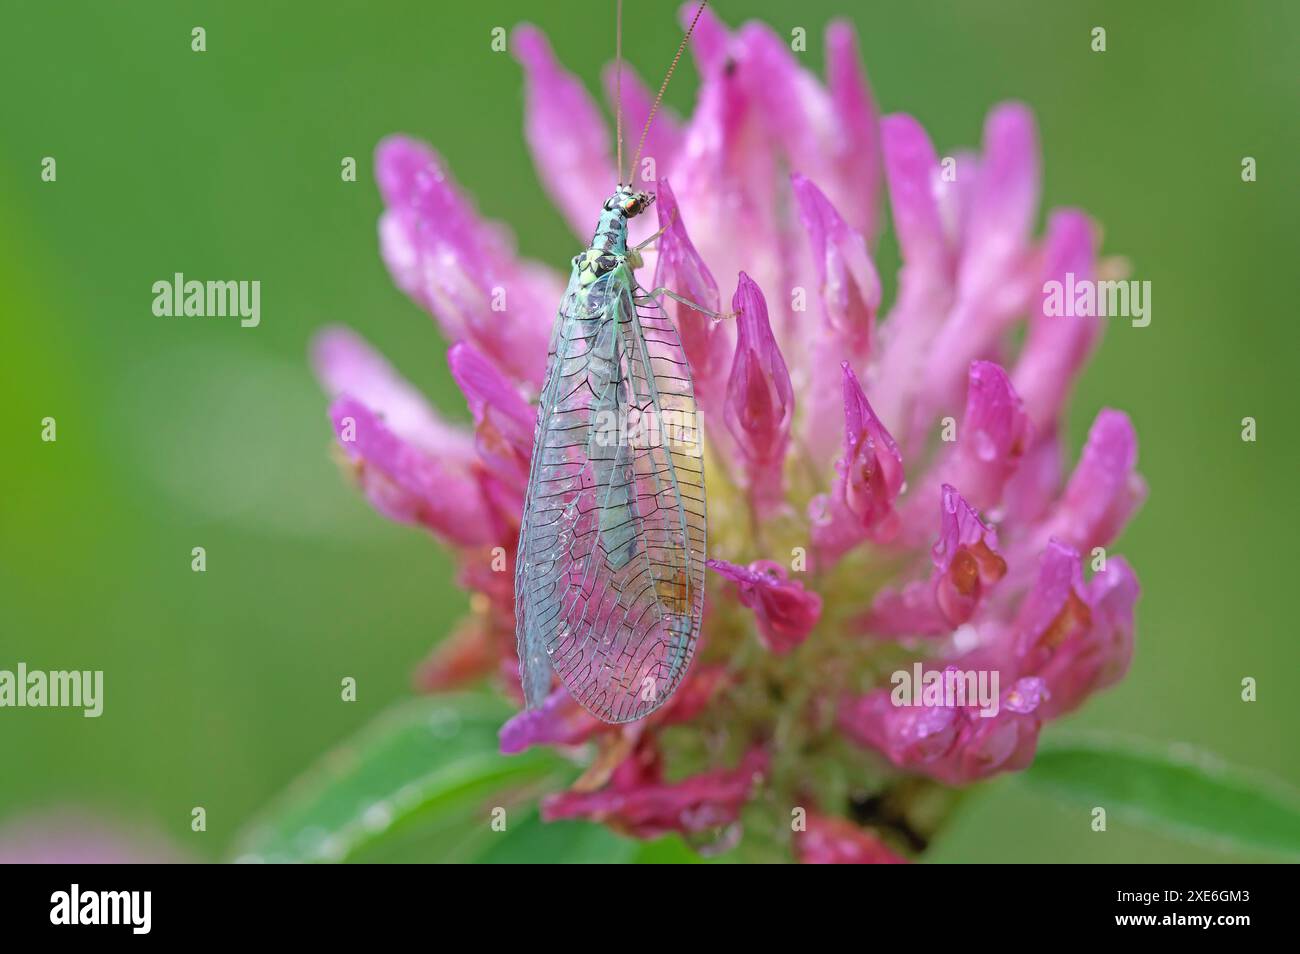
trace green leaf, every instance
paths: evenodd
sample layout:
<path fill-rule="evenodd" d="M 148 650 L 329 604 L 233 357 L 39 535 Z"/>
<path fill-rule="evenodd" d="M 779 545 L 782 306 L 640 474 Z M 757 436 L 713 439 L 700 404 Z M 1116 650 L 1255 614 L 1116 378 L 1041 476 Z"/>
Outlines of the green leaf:
<path fill-rule="evenodd" d="M 477 862 L 495 864 L 538 863 L 623 863 L 633 860 L 638 849 L 638 843 L 618 835 L 601 825 L 571 821 L 543 822 L 534 810 L 518 820 L 512 815 L 506 832 L 496 834 L 482 853 L 473 859 Z"/>
<path fill-rule="evenodd" d="M 423 860 L 440 860 L 457 855 L 473 857 L 490 839 L 490 809 L 507 803 L 502 791 L 558 787 L 569 770 L 555 754 L 541 748 L 508 757 L 498 753 L 497 730 L 511 712 L 502 704 L 483 695 L 427 697 L 408 702 L 386 713 L 298 781 L 238 843 L 237 858 L 273 862 L 341 861 L 353 858 L 360 852 L 372 853 L 401 832 L 421 834 L 429 852 Z"/>
<path fill-rule="evenodd" d="M 700 855 L 686 844 L 680 836 L 672 835 L 639 844 L 631 860 L 638 864 L 701 864 L 711 860 Z"/>
<path fill-rule="evenodd" d="M 495 833 L 485 841 L 481 852 L 466 860 L 494 864 L 542 863 L 604 864 L 615 863 L 666 864 L 699 863 L 705 861 L 678 836 L 667 836 L 651 841 L 643 841 L 622 836 L 599 824 L 575 821 L 543 822 L 534 809 L 525 813 L 512 812 L 506 833 Z"/>
<path fill-rule="evenodd" d="M 1033 764 L 1020 778 L 1025 784 L 1082 805 L 1104 807 L 1109 814 L 1195 840 L 1226 848 L 1253 848 L 1300 856 L 1300 797 L 1274 783 L 1224 765 L 1214 757 L 1181 747 L 1159 752 L 1131 741 L 1094 739 L 1060 742 L 1041 748 Z"/>
<path fill-rule="evenodd" d="M 541 821 L 536 808 L 539 795 L 568 785 L 576 770 L 549 749 L 534 749 L 514 756 L 499 755 L 497 731 L 512 712 L 504 704 L 483 695 L 422 697 L 392 709 L 328 756 L 296 783 L 239 839 L 236 855 L 239 860 L 276 862 L 363 861 L 447 861 L 497 863 L 692 863 L 702 860 L 677 836 L 647 842 L 625 838 L 596 823 Z M 492 807 L 506 807 L 506 831 L 494 831 L 490 823 Z"/>

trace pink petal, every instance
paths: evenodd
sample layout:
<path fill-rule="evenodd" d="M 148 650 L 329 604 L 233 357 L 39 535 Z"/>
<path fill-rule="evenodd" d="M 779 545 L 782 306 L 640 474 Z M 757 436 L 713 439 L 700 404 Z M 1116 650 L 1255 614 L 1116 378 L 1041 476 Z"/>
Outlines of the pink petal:
<path fill-rule="evenodd" d="M 658 242 L 658 254 L 653 283 L 655 288 L 667 288 L 713 312 L 720 312 L 720 295 L 715 279 L 693 244 L 686 230 L 686 224 L 667 180 L 659 182 L 657 203 L 659 227 L 665 229 Z M 663 306 L 673 319 L 689 363 L 700 407 L 708 414 L 721 411 L 727 369 L 734 349 L 731 342 L 734 333 L 728 322 L 718 321 L 670 298 L 665 298 Z"/>
<path fill-rule="evenodd" d="M 941 511 L 941 533 L 932 553 L 936 574 L 934 582 L 936 601 L 947 623 L 954 628 L 970 619 L 989 588 L 1006 574 L 1006 562 L 999 554 L 996 532 L 981 521 L 978 515 L 953 487 L 944 484 Z"/>
<path fill-rule="evenodd" d="M 499 731 L 500 751 L 504 754 L 517 754 L 534 745 L 574 745 L 583 743 L 605 725 L 576 702 L 566 688 L 561 687 L 550 694 L 540 708 L 522 711 L 507 721 Z"/>
<path fill-rule="evenodd" d="M 893 506 L 904 481 L 902 458 L 893 439 L 873 411 L 855 374 L 846 361 L 841 368 L 845 431 L 843 455 L 836 465 L 837 478 L 831 495 L 817 498 L 810 504 L 814 544 L 827 559 L 833 560 L 867 537 L 887 542 L 897 531 L 898 521 Z"/>
<path fill-rule="evenodd" d="M 837 152 L 842 147 L 831 97 L 813 75 L 802 69 L 796 61 L 788 42 L 767 25 L 757 21 L 749 21 L 739 29 L 739 39 L 745 79 L 759 108 L 766 132 L 786 158 L 786 165 L 819 181 L 832 193 L 836 204 L 854 201 L 849 186 L 861 190 L 862 183 L 841 183 L 838 177 Z"/>
<path fill-rule="evenodd" d="M 794 410 L 794 396 L 790 376 L 769 324 L 766 303 L 759 287 L 742 271 L 731 308 L 737 312 L 737 345 L 729 379 L 725 411 L 727 424 L 743 455 L 750 492 L 756 504 L 762 507 L 770 507 L 781 500 L 784 462 Z"/>
<path fill-rule="evenodd" d="M 969 714 L 953 748 L 944 758 L 924 767 L 927 774 L 951 785 L 965 785 L 1003 772 L 1018 771 L 1028 767 L 1033 759 L 1043 718 L 1037 704 L 1048 695 L 1040 679 L 1026 678 L 1019 680 L 1002 694 L 998 713 L 988 719 Z"/>
<path fill-rule="evenodd" d="M 471 345 L 463 342 L 452 346 L 448 354 L 448 363 L 453 377 L 465 395 L 476 424 L 476 444 L 480 458 L 497 475 L 511 479 L 521 489 L 526 482 L 529 471 L 536 419 L 535 409 L 525 400 L 499 370 Z"/>
<path fill-rule="evenodd" d="M 986 709 L 982 700 L 958 697 L 954 705 L 936 704 L 920 693 L 933 691 L 928 683 L 935 675 L 967 677 L 971 671 L 948 665 L 942 670 L 918 665 L 923 683 L 912 686 L 913 697 L 892 698 L 904 684 L 892 690 L 880 688 L 865 696 L 842 703 L 837 724 L 851 740 L 884 753 L 896 766 L 954 785 L 963 785 L 1001 772 L 1022 769 L 1032 760 L 1043 717 L 1042 706 L 1051 694 L 1044 680 L 1034 677 L 1020 677 L 999 693 L 996 709 Z M 980 691 L 994 688 L 992 677 L 1006 675 L 1000 669 L 972 671 L 986 680 Z"/>
<path fill-rule="evenodd" d="M 1091 654 L 1091 676 L 1085 695 L 1104 689 L 1118 682 L 1127 672 L 1133 656 L 1135 629 L 1135 606 L 1140 590 L 1136 576 L 1124 558 L 1116 556 L 1108 560 L 1106 569 L 1097 573 L 1089 583 L 1088 599 L 1093 612 L 1093 628 L 1089 637 L 1096 653 Z M 1055 711 L 1067 711 L 1068 693 L 1061 692 L 1059 705 Z"/>
<path fill-rule="evenodd" d="M 994 362 L 976 361 L 970 367 L 965 414 L 958 432 L 958 441 L 950 468 L 946 472 L 949 481 L 960 486 L 971 503 L 982 509 L 996 507 L 1003 498 L 1003 489 L 1016 470 L 1029 443 L 1029 425 L 1022 403 L 1004 370 Z"/>
<path fill-rule="evenodd" d="M 422 449 L 445 458 L 467 463 L 473 458 L 472 442 L 466 432 L 443 421 L 418 391 L 396 372 L 389 363 L 357 334 L 341 326 L 330 326 L 317 333 L 311 343 L 311 360 L 318 377 L 331 399 L 346 394 L 382 413 L 386 426 L 396 434 Z"/>
<path fill-rule="evenodd" d="M 726 63 L 731 36 L 725 25 L 717 18 L 712 9 L 702 5 L 698 0 L 689 0 L 679 7 L 679 21 L 684 31 L 690 29 L 693 21 L 694 25 L 689 46 L 700 74 L 706 77 L 711 74 L 722 71 Z"/>
<path fill-rule="evenodd" d="M 510 43 L 525 71 L 525 135 L 541 181 L 576 233 L 585 239 L 593 233 L 604 200 L 612 193 L 617 180 L 611 149 L 613 139 L 597 107 L 580 82 L 559 65 L 543 32 L 528 24 L 516 27 Z"/>
<path fill-rule="evenodd" d="M 1007 693 L 1003 694 L 1001 707 L 1019 714 L 1024 714 L 1036 711 L 1048 701 L 1049 695 L 1047 687 L 1043 680 L 1030 677 L 1026 677 L 1018 680 Z"/>
<path fill-rule="evenodd" d="M 869 352 L 874 319 L 881 300 L 880 282 L 863 236 L 846 224 L 832 204 L 810 179 L 796 173 L 791 180 L 798 212 L 810 245 L 820 284 L 819 290 L 824 319 L 836 342 L 848 356 L 864 359 Z"/>
<path fill-rule="evenodd" d="M 963 254 L 959 271 L 958 286 L 970 294 L 998 280 L 1021 257 L 1028 242 L 1037 209 L 1039 194 L 1039 153 L 1036 125 L 1031 111 L 1022 103 L 1006 103 L 992 109 L 985 123 L 981 158 L 973 192 L 968 227 L 963 238 Z"/>
<path fill-rule="evenodd" d="M 794 851 L 797 862 L 805 864 L 907 864 L 907 860 L 891 851 L 875 834 L 858 826 L 848 820 L 809 811 L 805 830 L 794 835 Z"/>
<path fill-rule="evenodd" d="M 880 303 L 880 283 L 863 237 L 847 225 L 827 199 L 810 180 L 796 173 L 791 179 L 794 196 L 817 275 L 817 295 L 822 319 L 818 330 L 807 329 L 804 334 L 811 338 L 809 351 L 814 369 L 846 360 L 862 365 L 870 355 L 874 318 Z M 834 447 L 841 390 L 833 376 L 813 374 L 809 383 L 809 405 L 803 421 L 803 440 L 813 457 L 828 455 Z"/>
<path fill-rule="evenodd" d="M 583 818 L 604 823 L 633 837 L 654 838 L 673 832 L 689 835 L 699 834 L 730 825 L 736 821 L 755 784 L 767 770 L 769 758 L 761 749 L 753 749 L 737 768 L 718 770 L 690 777 L 677 783 L 623 781 L 618 775 L 607 789 L 588 793 L 568 791 L 548 796 L 542 800 L 542 817 L 548 821 Z"/>
<path fill-rule="evenodd" d="M 462 545 L 486 544 L 493 541 L 492 525 L 473 477 L 447 466 L 432 454 L 399 437 L 375 413 L 355 399 L 345 395 L 335 400 L 330 407 L 330 415 L 339 438 L 339 445 L 353 464 L 356 476 L 373 506 L 386 516 L 398 522 L 425 526 L 450 543 Z"/>
<path fill-rule="evenodd" d="M 1004 771 L 1024 769 L 1032 760 L 1042 719 L 1038 705 L 1048 694 L 1041 680 L 1023 677 L 1001 694 L 997 713 L 985 718 L 976 706 L 953 707 L 929 705 L 893 706 L 888 690 L 877 690 L 840 708 L 839 725 L 851 740 L 883 752 L 895 765 L 955 785 L 964 785 Z"/>
<path fill-rule="evenodd" d="M 762 285 L 767 282 L 778 288 L 788 288 L 788 257 L 783 250 L 782 194 L 786 179 L 778 174 L 778 156 L 755 95 L 746 46 L 727 37 L 725 29 L 705 10 L 691 45 L 709 50 L 705 55 L 719 57 L 716 65 L 701 67 L 702 82 L 680 157 L 674 162 L 672 182 L 679 203 L 689 214 L 692 240 L 715 276 L 735 275 L 742 269 Z M 788 314 L 784 296 L 772 302 L 774 325 L 783 334 Z"/>
<path fill-rule="evenodd" d="M 1128 669 L 1134 646 L 1134 607 L 1140 591 L 1135 577 L 1125 560 L 1116 556 L 1084 587 L 1078 553 L 1054 540 L 1043 556 L 1039 579 L 1018 616 L 1016 649 L 1022 672 L 1041 678 L 1050 695 L 1042 710 L 1047 719 L 1071 712 L 1094 693 L 1115 683 Z"/>
<path fill-rule="evenodd" d="M 889 689 L 878 689 L 864 696 L 848 699 L 841 704 L 836 722 L 847 737 L 861 745 L 876 749 L 886 755 L 896 766 L 912 768 L 926 764 L 940 758 L 952 748 L 962 723 L 960 712 L 956 707 L 932 706 L 895 707 L 892 702 Z"/>
<path fill-rule="evenodd" d="M 381 142 L 376 153 L 376 173 L 387 206 L 380 223 L 381 250 L 397 285 L 436 316 L 446 337 L 452 341 L 470 340 L 512 377 L 539 387 L 542 378 L 551 326 L 563 287 L 558 277 L 547 269 L 517 258 L 506 229 L 479 219 L 472 207 L 459 193 L 438 156 L 424 144 L 396 135 Z"/>
<path fill-rule="evenodd" d="M 860 621 L 861 628 L 870 635 L 875 637 L 934 636 L 947 634 L 951 630 L 936 601 L 934 576 L 930 578 L 912 581 L 900 587 L 887 587 L 877 594 L 868 613 Z"/>
<path fill-rule="evenodd" d="M 1045 534 L 1056 537 L 1085 552 L 1113 541 L 1145 498 L 1146 484 L 1137 471 L 1137 436 L 1128 415 L 1116 410 L 1103 409 L 1094 421 L 1081 456 L 1054 514 L 1047 522 Z"/>
<path fill-rule="evenodd" d="M 955 241 L 946 234 L 939 200 L 944 188 L 936 155 L 923 128 L 910 116 L 900 114 L 886 117 L 882 123 L 883 151 L 893 219 L 903 260 L 898 279 L 898 295 L 883 326 L 877 362 L 877 405 L 880 416 L 895 431 L 904 447 L 914 446 L 927 435 L 912 433 L 930 426 L 930 420 L 914 420 L 912 409 L 925 382 L 925 370 L 954 299 Z"/>
<path fill-rule="evenodd" d="M 790 49 L 789 40 L 761 22 L 751 21 L 739 29 L 736 57 L 741 78 L 757 106 L 765 136 L 785 159 L 783 165 L 816 181 L 855 230 L 875 232 L 880 169 L 874 106 L 857 65 L 855 45 L 851 28 L 841 23 L 831 32 L 835 89 L 827 90 L 810 71 L 803 69 Z"/>
<path fill-rule="evenodd" d="M 1040 427 L 1050 426 L 1058 417 L 1073 382 L 1101 333 L 1102 319 L 1096 316 L 1048 313 L 1053 306 L 1047 292 L 1050 283 L 1058 283 L 1061 291 L 1061 305 L 1067 288 L 1095 279 L 1096 236 L 1093 225 L 1084 213 L 1073 210 L 1062 210 L 1052 214 L 1048 223 L 1042 271 L 1042 287 L 1037 295 L 1025 343 L 1015 370 L 1016 388 L 1022 395 L 1031 418 Z M 1073 283 L 1067 283 L 1067 275 L 1073 275 Z"/>
<path fill-rule="evenodd" d="M 1007 483 L 1003 494 L 1006 525 L 1025 526 L 1041 521 L 1059 494 L 1063 479 L 1063 458 L 1059 438 L 1054 431 L 1035 436 L 1028 451 Z"/>
<path fill-rule="evenodd" d="M 926 364 L 923 393 L 912 423 L 918 430 L 927 427 L 933 416 L 946 413 L 959 397 L 970 363 L 991 353 L 1012 322 L 1023 312 L 1031 298 L 1037 275 L 1031 266 L 1029 238 L 1038 196 L 1037 140 L 1031 112 L 1019 104 L 1006 104 L 993 110 L 985 124 L 984 145 L 961 238 L 962 248 L 954 306 L 935 337 Z"/>
<path fill-rule="evenodd" d="M 485 509 L 485 519 L 491 521 L 493 541 L 501 545 L 507 545 L 512 549 L 518 534 L 525 494 L 517 473 L 495 473 L 483 464 L 476 471 L 477 484 Z"/>
<path fill-rule="evenodd" d="M 489 257 L 488 246 L 497 238 L 487 233 L 468 202 L 460 194 L 439 156 L 423 143 L 398 135 L 383 139 L 376 150 L 376 176 L 386 209 L 380 223 L 381 250 L 397 286 L 437 316 L 445 335 L 453 341 L 466 336 L 471 313 L 487 308 L 485 264 Z"/>
<path fill-rule="evenodd" d="M 403 208 L 423 204 L 431 210 L 437 210 L 461 223 L 473 214 L 473 208 L 449 179 L 442 158 L 425 143 L 402 135 L 392 135 L 382 140 L 376 148 L 375 176 L 384 204 L 391 208 Z"/>
<path fill-rule="evenodd" d="M 848 197 L 853 205 L 842 206 L 849 221 L 872 242 L 880 227 L 880 192 L 882 177 L 881 132 L 878 121 L 878 111 L 870 85 L 862 68 L 855 30 L 850 22 L 838 20 L 830 22 L 826 31 L 827 81 L 836 119 L 835 128 L 837 132 L 834 156 L 842 203 Z"/>
<path fill-rule="evenodd" d="M 778 654 L 788 652 L 802 643 L 820 619 L 822 600 L 818 594 L 804 589 L 802 583 L 788 580 L 784 566 L 771 561 L 756 561 L 745 567 L 717 560 L 708 560 L 708 566 L 739 585 L 739 597 L 742 604 L 754 612 L 765 647 Z"/>
<path fill-rule="evenodd" d="M 1091 612 L 1086 600 L 1079 553 L 1071 547 L 1057 540 L 1051 540 L 1041 556 L 1037 581 L 1021 603 L 1015 626 L 1015 653 L 1020 662 L 1020 671 L 1033 674 L 1060 644 L 1085 632 L 1091 623 Z"/>
<path fill-rule="evenodd" d="M 845 502 L 851 512 L 858 516 L 866 529 L 872 529 L 882 521 L 902 486 L 904 477 L 901 457 L 892 438 L 875 415 L 857 378 L 848 363 L 841 364 L 843 401 L 845 421 L 844 457 L 841 463 L 841 485 Z"/>
<path fill-rule="evenodd" d="M 922 270 L 939 275 L 947 275 L 952 267 L 952 258 L 936 198 L 936 188 L 940 175 L 938 159 L 928 135 L 917 120 L 907 114 L 895 114 L 883 118 L 881 125 L 884 165 L 893 220 L 906 270 Z"/>
<path fill-rule="evenodd" d="M 887 587 L 878 594 L 862 625 L 876 636 L 932 636 L 946 634 L 971 619 L 990 590 L 1006 574 L 1006 563 L 999 552 L 996 532 L 982 521 L 976 512 L 952 486 L 943 484 L 940 491 L 940 532 L 931 552 L 933 569 L 927 581 L 915 580 L 900 587 Z"/>

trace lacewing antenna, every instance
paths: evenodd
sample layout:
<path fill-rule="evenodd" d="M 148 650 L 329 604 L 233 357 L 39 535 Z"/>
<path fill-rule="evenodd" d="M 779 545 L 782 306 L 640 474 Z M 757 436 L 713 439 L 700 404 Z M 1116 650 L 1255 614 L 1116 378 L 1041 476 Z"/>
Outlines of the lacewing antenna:
<path fill-rule="evenodd" d="M 702 0 L 699 5 L 668 69 L 650 110 L 631 164 L 628 170 L 628 181 L 631 182 L 649 131 L 670 80 L 708 0 Z M 621 145 L 621 101 L 619 107 L 619 178 L 622 183 Z M 620 36 L 621 34 L 621 0 L 619 1 Z M 621 52 L 619 68 L 621 74 Z"/>
<path fill-rule="evenodd" d="M 621 49 L 622 23 L 622 16 L 623 4 L 622 0 L 617 0 L 616 13 L 616 113 L 617 161 L 616 169 L 619 187 L 623 185 L 623 142 L 622 119 L 621 84 L 623 61 Z"/>

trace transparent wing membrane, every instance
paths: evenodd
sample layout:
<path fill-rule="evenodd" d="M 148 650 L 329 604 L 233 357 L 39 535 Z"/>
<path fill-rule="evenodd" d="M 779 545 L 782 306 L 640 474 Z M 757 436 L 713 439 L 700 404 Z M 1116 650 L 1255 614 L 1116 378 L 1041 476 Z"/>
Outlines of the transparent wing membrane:
<path fill-rule="evenodd" d="M 675 329 L 657 304 L 641 291 L 624 265 L 584 289 L 572 281 L 563 303 L 543 392 L 520 545 L 516 587 L 521 674 L 530 706 L 539 703 L 548 690 L 551 667 L 576 699 L 606 722 L 625 722 L 643 717 L 661 705 L 678 685 L 692 658 L 702 616 L 705 542 L 705 508 L 701 438 L 689 370 Z"/>

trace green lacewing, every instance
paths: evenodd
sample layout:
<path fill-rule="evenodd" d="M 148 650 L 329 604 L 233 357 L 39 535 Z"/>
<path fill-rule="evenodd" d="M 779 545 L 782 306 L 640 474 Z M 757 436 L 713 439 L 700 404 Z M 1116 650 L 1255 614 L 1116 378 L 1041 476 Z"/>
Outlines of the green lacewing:
<path fill-rule="evenodd" d="M 550 692 L 553 672 L 577 702 L 606 722 L 621 723 L 643 718 L 663 704 L 681 682 L 694 654 L 703 612 L 706 525 L 702 443 L 691 375 L 678 335 L 659 303 L 660 294 L 686 301 L 665 288 L 646 292 L 635 280 L 643 246 L 628 247 L 628 221 L 651 206 L 654 196 L 620 183 L 602 207 L 591 245 L 572 260 L 571 276 L 556 319 L 542 391 L 518 547 L 515 582 L 517 651 L 526 706 L 540 707 Z M 631 167 L 635 165 L 664 90 L 706 3 L 700 3 L 656 98 Z M 618 124 L 618 168 L 622 179 L 621 103 Z M 621 72 L 621 9 L 619 5 L 618 56 Z"/>

